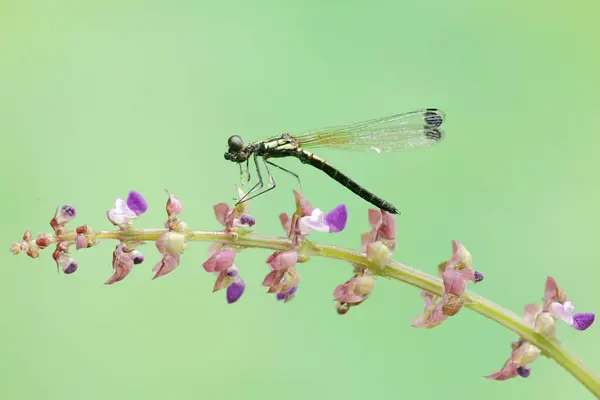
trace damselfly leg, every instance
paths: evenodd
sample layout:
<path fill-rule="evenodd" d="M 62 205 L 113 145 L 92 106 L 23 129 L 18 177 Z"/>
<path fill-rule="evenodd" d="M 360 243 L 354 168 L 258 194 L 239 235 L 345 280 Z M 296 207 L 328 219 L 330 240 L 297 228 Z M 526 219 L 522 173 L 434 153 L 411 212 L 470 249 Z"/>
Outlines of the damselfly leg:
<path fill-rule="evenodd" d="M 268 176 L 269 180 L 267 188 L 257 193 L 250 196 L 251 192 L 255 190 L 256 187 L 260 185 L 260 189 L 262 189 L 264 185 L 262 179 L 262 175 L 260 174 L 260 170 L 258 164 L 257 158 L 258 157 L 254 156 L 254 160 L 257 168 L 257 173 L 259 177 L 259 182 L 255 185 L 251 191 L 247 193 L 243 196 L 241 200 L 239 200 L 237 204 L 243 203 L 259 196 L 275 188 L 276 184 L 272 173 L 268 165 L 274 165 L 261 157 L 265 166 Z"/>
<path fill-rule="evenodd" d="M 293 172 L 282 167 L 268 160 L 265 162 L 281 170 L 290 174 L 295 177 L 298 183 L 300 193 L 302 193 L 302 188 L 301 181 L 299 176 Z"/>
<path fill-rule="evenodd" d="M 262 177 L 256 155 L 255 156 L 254 154 L 253 159 L 255 165 L 258 178 L 258 182 L 247 192 L 243 195 L 241 199 L 240 198 L 236 204 L 236 205 L 244 202 L 250 199 L 248 196 L 259 188 L 260 191 L 264 185 Z M 249 168 L 247 168 L 247 171 L 249 171 Z M 249 172 L 248 175 L 249 177 Z"/>
<path fill-rule="evenodd" d="M 242 170 L 242 163 L 238 163 L 240 170 L 240 182 L 242 186 L 246 184 L 250 181 L 251 178 L 249 170 L 249 160 L 247 160 L 246 163 L 246 168 Z"/>

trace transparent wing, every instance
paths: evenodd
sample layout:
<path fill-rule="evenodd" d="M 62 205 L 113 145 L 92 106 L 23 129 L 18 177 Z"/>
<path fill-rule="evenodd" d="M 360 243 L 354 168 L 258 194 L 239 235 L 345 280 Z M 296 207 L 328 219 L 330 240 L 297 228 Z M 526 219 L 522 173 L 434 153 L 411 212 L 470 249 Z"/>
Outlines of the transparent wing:
<path fill-rule="evenodd" d="M 376 119 L 345 126 L 331 127 L 308 132 L 293 137 L 303 149 L 320 148 L 334 148 L 357 151 L 394 152 L 415 148 L 428 147 L 442 140 L 444 133 L 440 127 L 446 118 L 442 110 L 432 109 L 425 109 Z"/>

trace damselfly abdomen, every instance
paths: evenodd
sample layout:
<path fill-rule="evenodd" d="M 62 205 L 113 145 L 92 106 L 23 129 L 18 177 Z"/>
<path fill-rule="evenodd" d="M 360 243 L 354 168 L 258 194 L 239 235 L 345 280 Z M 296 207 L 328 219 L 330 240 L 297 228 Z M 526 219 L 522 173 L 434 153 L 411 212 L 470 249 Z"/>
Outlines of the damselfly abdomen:
<path fill-rule="evenodd" d="M 396 207 L 361 186 L 327 162 L 306 150 L 317 148 L 333 148 L 358 151 L 393 152 L 417 148 L 428 147 L 442 140 L 444 134 L 440 126 L 444 123 L 445 115 L 441 110 L 430 108 L 376 119 L 345 126 L 325 128 L 298 135 L 283 134 L 245 145 L 240 136 L 231 136 L 228 141 L 228 150 L 225 154 L 225 159 L 239 164 L 246 163 L 246 171 L 251 157 L 254 161 L 259 181 L 239 202 L 243 202 L 267 192 L 275 187 L 275 182 L 269 166 L 281 169 L 293 175 L 299 180 L 298 175 L 271 162 L 270 158 L 293 157 L 322 171 L 360 197 L 381 209 L 395 214 L 399 213 Z M 268 174 L 267 188 L 263 190 L 264 184 L 258 161 L 260 156 Z"/>

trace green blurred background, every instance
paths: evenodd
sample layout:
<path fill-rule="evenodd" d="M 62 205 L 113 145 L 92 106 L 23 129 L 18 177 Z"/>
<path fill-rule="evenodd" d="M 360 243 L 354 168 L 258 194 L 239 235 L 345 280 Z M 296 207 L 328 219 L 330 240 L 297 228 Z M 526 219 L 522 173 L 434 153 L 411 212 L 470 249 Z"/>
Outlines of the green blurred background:
<path fill-rule="evenodd" d="M 514 334 L 467 310 L 431 332 L 410 328 L 411 319 L 421 312 L 422 304 L 416 288 L 380 279 L 372 298 L 342 318 L 335 313 L 331 296 L 334 287 L 350 277 L 351 266 L 318 258 L 299 268 L 303 279 L 296 300 L 279 304 L 259 285 L 267 271 L 265 250 L 250 250 L 237 257 L 248 289 L 238 304 L 227 306 L 224 293 L 211 294 L 214 279 L 202 269 L 207 243 L 192 244 L 176 272 L 153 282 L 151 268 L 160 257 L 151 243 L 145 251 L 146 261 L 125 280 L 108 288 L 102 284 L 111 274 L 112 242 L 75 254 L 81 268 L 75 275 L 58 275 L 48 250 L 38 260 L 12 256 L 7 249 L 28 227 L 36 234 L 47 230 L 55 205 L 68 203 L 78 208 L 77 222 L 101 229 L 110 228 L 103 213 L 132 188 L 145 194 L 151 209 L 137 224 L 144 227 L 162 227 L 166 187 L 181 197 L 186 207 L 183 217 L 193 229 L 219 229 L 211 205 L 233 199 L 239 168 L 223 159 L 227 137 L 236 133 L 251 141 L 282 132 L 294 133 L 428 107 L 439 107 L 447 113 L 446 141 L 432 149 L 396 154 L 363 154 L 323 151 L 318 154 L 400 208 L 396 259 L 435 274 L 437 263 L 450 257 L 452 239 L 461 240 L 473 254 L 475 267 L 487 276 L 477 292 L 519 313 L 524 304 L 541 300 L 545 276 L 552 274 L 582 311 L 600 311 L 598 250 L 598 146 L 600 142 L 597 123 L 600 59 L 598 48 L 597 2 L 359 1 L 69 1 L 4 0 L 0 5 L 0 184 L 4 194 L 0 262 L 0 399 L 388 399 L 411 398 L 525 399 L 592 398 L 587 391 L 554 363 L 543 358 L 532 364 L 532 377 L 499 383 L 481 378 L 501 367 L 508 357 Z M 323 174 L 291 159 L 281 163 L 301 174 L 305 193 L 314 204 L 327 210 L 344 201 L 350 209 L 349 227 L 339 235 L 317 237 L 320 241 L 357 248 L 360 234 L 367 230 L 367 205 Z M 277 173 L 278 189 L 251 205 L 259 233 L 281 235 L 277 213 L 293 210 L 294 179 Z M 560 324 L 560 339 L 593 368 L 600 371 L 600 326 L 583 333 Z"/>

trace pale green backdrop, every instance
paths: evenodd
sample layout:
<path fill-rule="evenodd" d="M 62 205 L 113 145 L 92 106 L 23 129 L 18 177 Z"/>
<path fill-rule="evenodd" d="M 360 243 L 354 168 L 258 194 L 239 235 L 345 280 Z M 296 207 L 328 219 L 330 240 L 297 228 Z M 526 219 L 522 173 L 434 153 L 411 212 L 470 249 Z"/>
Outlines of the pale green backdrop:
<path fill-rule="evenodd" d="M 185 202 L 184 218 L 193 229 L 218 229 L 211 205 L 232 199 L 239 169 L 223 159 L 227 138 L 234 133 L 251 140 L 282 132 L 299 132 L 428 107 L 440 107 L 447 113 L 446 140 L 435 148 L 401 154 L 357 154 L 326 150 L 319 154 L 400 208 L 397 260 L 434 273 L 437 263 L 450 257 L 451 239 L 461 240 L 473 253 L 475 267 L 486 274 L 477 292 L 519 313 L 525 303 L 541 300 L 545 275 L 554 275 L 582 311 L 600 311 L 598 244 L 600 191 L 598 184 L 600 131 L 597 123 L 600 61 L 597 1 L 228 1 L 57 1 L 3 0 L 0 6 L 0 184 L 3 191 L 0 265 L 0 399 L 457 399 L 589 399 L 588 392 L 554 363 L 542 358 L 532 365 L 532 377 L 499 383 L 481 378 L 503 366 L 515 335 L 467 309 L 435 330 L 423 331 L 409 327 L 423 307 L 416 288 L 380 279 L 371 299 L 342 318 L 334 312 L 331 291 L 348 278 L 352 268 L 335 261 L 316 259 L 299 269 L 303 279 L 295 301 L 278 304 L 259 284 L 267 271 L 265 250 L 250 250 L 239 256 L 238 263 L 249 288 L 238 304 L 227 306 L 223 293 L 211 294 L 213 278 L 202 270 L 207 244 L 192 244 L 177 271 L 153 282 L 151 268 L 159 257 L 152 244 L 145 249 L 147 261 L 122 282 L 106 288 L 103 283 L 111 274 L 112 242 L 76 255 L 81 268 L 72 276 L 58 274 L 48 251 L 38 260 L 12 256 L 7 249 L 27 228 L 44 232 L 57 203 L 77 206 L 77 222 L 106 229 L 105 211 L 131 188 L 145 194 L 151 211 L 138 222 L 141 227 L 160 227 L 164 219 L 165 187 L 176 193 Z M 317 171 L 292 160 L 281 163 L 301 173 L 306 196 L 324 210 L 344 201 L 350 209 L 349 227 L 343 233 L 318 240 L 357 248 L 360 234 L 368 229 L 365 203 Z M 252 204 L 260 233 L 281 235 L 277 213 L 293 210 L 293 179 L 278 173 L 278 190 Z M 592 367 L 600 371 L 600 325 L 581 333 L 561 324 L 560 339 Z"/>

